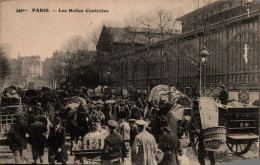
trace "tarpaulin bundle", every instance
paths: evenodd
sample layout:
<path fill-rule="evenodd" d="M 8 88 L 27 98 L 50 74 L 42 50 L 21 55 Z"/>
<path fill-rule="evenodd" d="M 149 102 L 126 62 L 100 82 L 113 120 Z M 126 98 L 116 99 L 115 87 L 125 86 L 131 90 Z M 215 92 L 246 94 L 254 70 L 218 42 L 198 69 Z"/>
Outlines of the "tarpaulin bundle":
<path fill-rule="evenodd" d="M 158 103 L 160 100 L 164 100 L 168 101 L 169 90 L 169 86 L 167 85 L 158 85 L 154 87 L 151 91 L 149 96 L 148 101 L 153 102 L 157 101 Z M 173 87 L 170 87 L 171 98 L 174 99 L 178 99 L 184 97 L 188 98 L 188 96 L 177 90 L 175 86 L 171 86 Z"/>

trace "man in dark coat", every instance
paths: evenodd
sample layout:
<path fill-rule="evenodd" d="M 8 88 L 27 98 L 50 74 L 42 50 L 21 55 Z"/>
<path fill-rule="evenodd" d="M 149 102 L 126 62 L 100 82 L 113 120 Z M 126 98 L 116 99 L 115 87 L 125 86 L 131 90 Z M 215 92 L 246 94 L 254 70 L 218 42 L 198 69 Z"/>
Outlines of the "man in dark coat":
<path fill-rule="evenodd" d="M 110 130 L 110 134 L 106 137 L 104 146 L 101 157 L 102 163 L 102 164 L 107 165 L 121 165 L 123 161 L 124 163 L 124 158 L 126 155 L 127 150 L 126 147 L 123 137 L 116 131 L 118 124 L 115 120 L 110 120 L 109 119 L 108 124 Z M 122 158 L 122 162 L 121 160 Z"/>
<path fill-rule="evenodd" d="M 221 102 L 221 104 L 226 105 L 227 105 L 228 99 L 228 93 L 226 89 L 225 85 L 222 84 L 220 85 L 219 86 L 221 90 L 219 95 L 218 98 Z"/>
<path fill-rule="evenodd" d="M 44 111 L 42 107 L 41 108 L 41 103 L 37 103 L 37 106 L 35 108 L 35 113 L 38 115 L 43 115 L 44 113 Z"/>
<path fill-rule="evenodd" d="M 34 162 L 34 164 L 37 164 L 37 159 L 40 158 L 40 163 L 43 163 L 42 157 L 44 154 L 44 149 L 47 138 L 46 139 L 47 126 L 48 125 L 43 122 L 41 122 L 41 118 L 39 117 L 38 117 L 35 122 L 33 122 L 30 126 L 30 135 L 29 139 L 32 147 L 32 154 Z"/>
<path fill-rule="evenodd" d="M 165 127 L 161 130 L 163 130 L 163 138 L 160 140 L 159 145 L 159 149 L 160 149 L 164 152 L 164 156 L 162 160 L 158 165 L 179 165 L 178 161 L 178 157 L 177 154 L 180 153 L 181 153 L 180 144 L 180 142 L 177 136 L 171 134 L 171 128 L 167 127 Z"/>
<path fill-rule="evenodd" d="M 57 160 L 57 162 L 61 162 L 62 164 L 66 164 L 66 162 L 68 159 L 68 157 L 65 145 L 66 137 L 66 135 L 65 128 L 64 128 L 60 125 L 61 121 L 61 120 L 58 116 L 56 119 L 55 117 L 54 124 L 55 126 L 50 129 L 49 137 L 48 138 L 49 156 L 49 163 L 51 164 L 55 164 L 55 160 Z"/>
<path fill-rule="evenodd" d="M 136 122 L 136 119 L 129 119 L 130 131 L 130 146 L 132 147 L 135 137 L 138 133 L 138 130 L 137 125 L 133 124 Z"/>
<path fill-rule="evenodd" d="M 131 118 L 132 119 L 136 119 L 137 120 L 141 119 L 142 115 L 138 107 L 133 107 L 131 111 L 130 119 Z"/>
<path fill-rule="evenodd" d="M 11 126 L 10 130 L 9 130 L 7 138 L 10 150 L 12 151 L 14 156 L 15 162 L 16 164 L 20 164 L 24 162 L 22 162 L 23 156 L 23 150 L 27 148 L 27 143 L 29 135 L 29 128 L 24 122 L 24 118 L 23 116 L 19 116 L 16 118 L 16 122 L 15 124 Z"/>
<path fill-rule="evenodd" d="M 136 103 L 136 106 L 142 114 L 143 115 L 144 115 L 144 111 L 145 107 L 141 99 L 139 97 Z"/>

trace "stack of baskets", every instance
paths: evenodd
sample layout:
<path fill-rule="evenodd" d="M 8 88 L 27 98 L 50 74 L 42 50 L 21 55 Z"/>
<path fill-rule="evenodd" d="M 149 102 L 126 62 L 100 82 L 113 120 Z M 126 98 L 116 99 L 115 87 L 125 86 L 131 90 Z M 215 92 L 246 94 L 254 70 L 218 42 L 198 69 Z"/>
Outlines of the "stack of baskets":
<path fill-rule="evenodd" d="M 204 130 L 204 140 L 205 150 L 215 150 L 219 149 L 219 148 L 222 144 L 226 142 L 226 134 L 227 130 L 226 127 L 222 126 L 217 126 L 219 127 L 213 127 L 205 129 Z"/>

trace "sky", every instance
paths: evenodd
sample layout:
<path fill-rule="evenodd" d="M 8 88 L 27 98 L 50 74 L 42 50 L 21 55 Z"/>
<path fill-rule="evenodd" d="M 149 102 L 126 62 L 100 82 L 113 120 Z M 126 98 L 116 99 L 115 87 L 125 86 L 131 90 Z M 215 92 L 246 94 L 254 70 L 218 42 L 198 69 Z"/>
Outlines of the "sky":
<path fill-rule="evenodd" d="M 72 37 L 77 35 L 82 36 L 85 40 L 90 41 L 93 34 L 99 35 L 103 25 L 125 27 L 127 20 L 131 17 L 137 17 L 141 15 L 148 15 L 154 13 L 160 9 L 163 9 L 171 12 L 174 18 L 187 13 L 194 9 L 194 0 L 111 0 L 25 0 L 5 0 L 1 1 L 0 16 L 0 44 L 5 50 L 7 54 L 10 58 L 16 58 L 19 52 L 21 56 L 26 56 L 37 55 L 41 56 L 42 60 L 47 57 L 51 57 L 53 52 L 56 50 L 60 50 L 62 45 Z M 75 12 L 52 12 L 52 10 L 60 10 L 77 9 L 81 9 L 85 11 L 87 9 L 103 9 L 110 11 L 107 13 L 89 13 L 85 12 L 81 13 Z M 32 9 L 48 8 L 50 12 L 32 12 Z M 27 12 L 17 12 L 17 9 L 27 9 Z M 203 5 L 203 0 L 199 2 Z M 92 48 L 95 46 L 91 44 Z"/>

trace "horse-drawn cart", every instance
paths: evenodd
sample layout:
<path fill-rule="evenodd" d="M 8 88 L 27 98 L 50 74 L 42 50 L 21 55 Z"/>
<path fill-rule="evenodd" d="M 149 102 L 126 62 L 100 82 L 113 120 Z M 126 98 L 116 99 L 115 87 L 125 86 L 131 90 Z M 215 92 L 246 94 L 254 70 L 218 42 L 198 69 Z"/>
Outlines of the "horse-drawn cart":
<path fill-rule="evenodd" d="M 215 105 L 217 110 L 217 118 L 212 117 L 210 121 L 211 123 L 218 122 L 218 127 L 222 127 L 226 129 L 225 131 L 214 133 L 213 132 L 214 136 L 218 136 L 226 134 L 222 139 L 225 141 L 229 149 L 236 155 L 242 155 L 248 152 L 253 143 L 257 141 L 259 137 L 258 134 L 258 106 L 231 106 L 227 105 L 227 106 L 216 103 Z M 189 122 L 189 136 L 191 145 L 196 154 L 198 153 L 198 138 L 199 132 L 203 130 L 202 121 L 201 108 L 200 101 L 195 101 L 192 110 L 192 116 Z M 216 138 L 221 138 L 220 136 Z M 218 121 L 213 121 L 216 120 Z M 205 124 L 205 119 L 204 122 Z"/>

